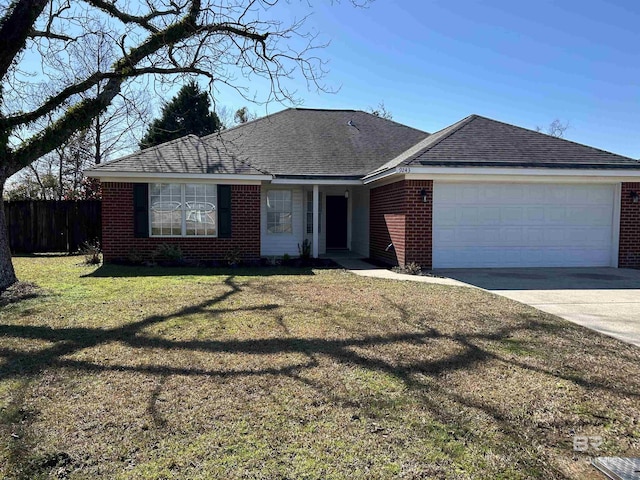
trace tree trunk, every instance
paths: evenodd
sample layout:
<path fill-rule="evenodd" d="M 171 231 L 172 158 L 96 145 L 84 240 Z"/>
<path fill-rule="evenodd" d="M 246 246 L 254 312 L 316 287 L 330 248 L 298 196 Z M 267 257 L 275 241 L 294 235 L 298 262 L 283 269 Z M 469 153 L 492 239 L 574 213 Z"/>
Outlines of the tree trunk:
<path fill-rule="evenodd" d="M 0 178 L 0 292 L 15 283 L 17 280 L 11 258 L 10 246 L 9 245 L 8 226 L 6 220 L 4 208 L 4 203 L 2 199 L 6 178 Z"/>
<path fill-rule="evenodd" d="M 64 159 L 64 155 L 60 154 L 59 165 L 58 186 L 58 200 L 62 201 L 63 191 L 63 173 Z"/>
<path fill-rule="evenodd" d="M 96 118 L 96 122 L 95 129 L 96 127 L 95 149 L 95 164 L 98 165 L 101 163 L 101 128 L 100 117 L 99 114 Z M 98 86 L 98 93 L 99 91 L 99 84 Z"/>

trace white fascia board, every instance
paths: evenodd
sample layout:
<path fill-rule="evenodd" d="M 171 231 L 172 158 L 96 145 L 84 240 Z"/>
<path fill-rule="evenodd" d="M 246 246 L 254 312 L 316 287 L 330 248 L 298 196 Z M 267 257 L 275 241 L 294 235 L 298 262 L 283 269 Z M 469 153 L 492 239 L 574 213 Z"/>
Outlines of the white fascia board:
<path fill-rule="evenodd" d="M 380 173 L 364 179 L 365 184 L 381 180 L 389 177 L 398 176 L 398 180 L 404 179 L 411 180 L 467 181 L 507 181 L 530 182 L 559 181 L 566 182 L 598 182 L 613 183 L 629 181 L 638 181 L 640 177 L 640 170 L 612 169 L 568 169 L 534 168 L 484 167 L 412 167 L 400 167 Z"/>
<path fill-rule="evenodd" d="M 271 182 L 271 184 L 294 185 L 349 185 L 356 186 L 363 185 L 363 181 L 359 179 L 345 180 L 347 179 L 303 179 L 281 178 L 274 178 Z"/>
<path fill-rule="evenodd" d="M 106 172 L 96 171 L 89 169 L 84 172 L 86 176 L 103 180 L 114 182 L 149 183 L 174 180 L 181 181 L 206 182 L 215 181 L 219 183 L 229 183 L 258 184 L 264 181 L 270 181 L 273 177 L 269 175 L 216 174 L 178 173 L 125 172 Z"/>
<path fill-rule="evenodd" d="M 400 175 L 400 171 L 399 173 L 397 166 L 396 168 L 387 170 L 373 174 L 366 175 L 363 179 L 363 184 L 368 184 L 380 180 L 396 175 Z"/>
<path fill-rule="evenodd" d="M 444 175 L 498 175 L 521 176 L 555 176 L 559 177 L 574 176 L 597 177 L 640 178 L 640 168 L 637 170 L 615 169 L 598 169 L 538 168 L 522 167 L 518 168 L 500 167 L 412 167 L 414 166 L 397 169 L 395 173 L 403 173 L 409 178 L 413 178 L 414 175 Z"/>

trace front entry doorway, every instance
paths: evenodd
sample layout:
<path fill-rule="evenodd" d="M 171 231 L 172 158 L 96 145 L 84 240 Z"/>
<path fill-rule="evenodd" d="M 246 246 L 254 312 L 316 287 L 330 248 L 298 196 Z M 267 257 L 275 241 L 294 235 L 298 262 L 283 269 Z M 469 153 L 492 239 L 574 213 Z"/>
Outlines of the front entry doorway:
<path fill-rule="evenodd" d="M 345 249 L 349 246 L 347 244 L 348 214 L 348 199 L 343 196 L 328 196 L 326 198 L 326 245 L 327 249 Z"/>

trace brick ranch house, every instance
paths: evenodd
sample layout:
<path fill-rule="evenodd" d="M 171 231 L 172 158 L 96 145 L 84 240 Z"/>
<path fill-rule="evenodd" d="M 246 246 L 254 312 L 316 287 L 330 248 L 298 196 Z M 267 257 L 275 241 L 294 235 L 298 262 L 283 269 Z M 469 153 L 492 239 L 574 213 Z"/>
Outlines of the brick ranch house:
<path fill-rule="evenodd" d="M 487 267 L 603 266 L 640 268 L 640 161 L 475 115 L 431 134 L 360 111 L 289 109 L 206 137 L 189 136 L 93 167 L 87 174 L 103 181 L 103 246 L 105 262 L 126 259 L 132 252 L 141 257 L 149 256 L 162 244 L 178 245 L 186 258 L 205 261 L 221 259 L 233 249 L 247 259 L 298 254 L 298 245 L 309 240 L 313 257 L 341 248 L 390 264 L 418 263 L 425 268 Z"/>

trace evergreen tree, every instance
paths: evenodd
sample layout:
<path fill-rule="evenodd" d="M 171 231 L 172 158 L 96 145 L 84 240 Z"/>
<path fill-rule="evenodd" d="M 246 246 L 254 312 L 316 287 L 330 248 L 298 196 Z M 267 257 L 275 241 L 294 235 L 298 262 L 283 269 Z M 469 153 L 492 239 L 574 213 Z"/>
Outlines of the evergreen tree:
<path fill-rule="evenodd" d="M 147 148 L 153 146 L 191 134 L 202 136 L 218 131 L 221 127 L 221 123 L 216 113 L 210 110 L 211 106 L 210 99 L 206 92 L 201 91 L 196 81 L 191 81 L 183 86 L 174 98 L 163 106 L 161 118 L 154 120 L 151 124 L 146 134 L 140 143 L 140 148 Z"/>

